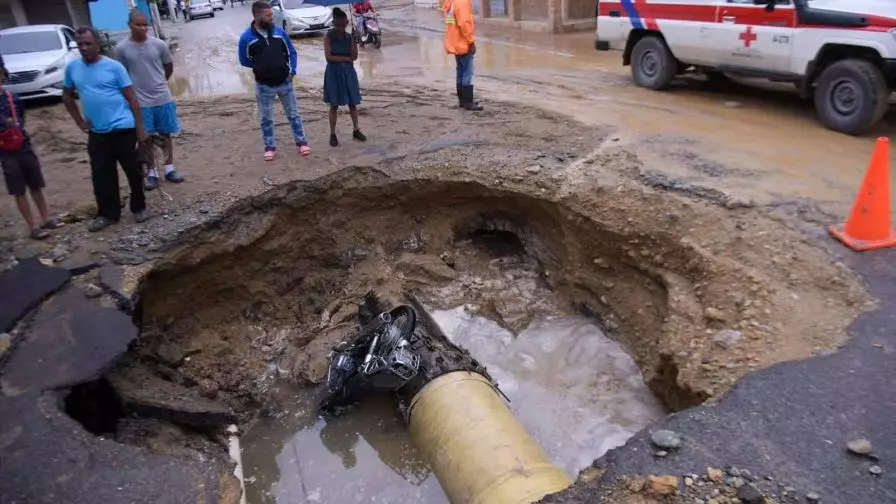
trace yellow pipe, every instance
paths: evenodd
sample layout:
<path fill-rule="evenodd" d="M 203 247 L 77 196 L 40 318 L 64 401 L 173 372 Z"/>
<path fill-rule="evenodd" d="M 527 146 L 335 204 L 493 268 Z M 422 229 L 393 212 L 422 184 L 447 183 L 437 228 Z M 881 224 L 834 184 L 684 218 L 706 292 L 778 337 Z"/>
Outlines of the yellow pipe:
<path fill-rule="evenodd" d="M 428 383 L 412 400 L 410 407 L 410 431 L 416 445 L 430 465 L 452 504 L 530 504 L 549 494 L 563 490 L 572 484 L 571 478 L 560 468 L 551 463 L 541 448 L 520 424 L 489 381 L 479 374 L 465 371 L 445 374 Z"/>

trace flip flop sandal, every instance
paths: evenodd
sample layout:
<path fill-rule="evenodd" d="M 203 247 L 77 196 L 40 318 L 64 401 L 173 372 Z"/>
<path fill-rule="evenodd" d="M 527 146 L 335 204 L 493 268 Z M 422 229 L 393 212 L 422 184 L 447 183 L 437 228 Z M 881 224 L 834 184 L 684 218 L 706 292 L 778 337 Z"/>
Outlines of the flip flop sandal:
<path fill-rule="evenodd" d="M 275 151 L 266 151 L 264 154 L 264 160 L 267 161 L 273 161 L 276 155 Z"/>
<path fill-rule="evenodd" d="M 303 156 L 308 156 L 312 153 L 311 148 L 307 145 L 300 145 L 299 148 L 299 153 Z"/>
<path fill-rule="evenodd" d="M 46 230 L 38 229 L 33 229 L 30 234 L 30 238 L 34 240 L 38 240 L 38 241 L 47 239 L 51 235 Z"/>
<path fill-rule="evenodd" d="M 48 219 L 41 227 L 41 229 L 46 230 L 53 230 L 62 227 L 62 224 L 60 223 L 55 219 Z"/>

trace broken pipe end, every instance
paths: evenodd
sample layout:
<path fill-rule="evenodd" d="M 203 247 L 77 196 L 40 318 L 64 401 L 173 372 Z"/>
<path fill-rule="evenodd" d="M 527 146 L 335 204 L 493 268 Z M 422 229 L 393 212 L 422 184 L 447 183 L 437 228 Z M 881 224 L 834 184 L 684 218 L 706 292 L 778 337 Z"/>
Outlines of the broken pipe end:
<path fill-rule="evenodd" d="M 451 502 L 457 504 L 528 504 L 539 500 L 547 495 L 561 491 L 572 484 L 571 476 L 551 462 L 541 448 L 518 421 L 499 395 L 489 380 L 476 373 L 465 371 L 457 371 L 440 376 L 425 385 L 412 400 L 410 406 L 410 431 L 416 445 L 429 463 Z"/>

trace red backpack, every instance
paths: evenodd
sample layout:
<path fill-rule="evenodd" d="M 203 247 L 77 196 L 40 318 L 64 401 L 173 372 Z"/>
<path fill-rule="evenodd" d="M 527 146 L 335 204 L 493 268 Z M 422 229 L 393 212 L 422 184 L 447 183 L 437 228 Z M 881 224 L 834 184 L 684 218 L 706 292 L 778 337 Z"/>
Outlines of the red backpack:
<path fill-rule="evenodd" d="M 0 149 L 9 152 L 14 152 L 20 150 L 24 143 L 25 138 L 23 130 L 19 126 L 17 112 L 11 93 L 5 92 L 6 97 L 8 101 L 12 115 L 13 123 L 0 133 Z"/>

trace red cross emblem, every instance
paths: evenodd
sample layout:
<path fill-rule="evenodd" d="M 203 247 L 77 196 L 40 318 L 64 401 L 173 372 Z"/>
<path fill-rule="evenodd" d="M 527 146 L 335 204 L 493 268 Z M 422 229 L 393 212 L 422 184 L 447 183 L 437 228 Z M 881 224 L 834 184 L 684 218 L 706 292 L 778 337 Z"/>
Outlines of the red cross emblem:
<path fill-rule="evenodd" d="M 739 34 L 738 38 L 743 42 L 745 48 L 749 48 L 752 42 L 756 41 L 758 37 L 752 30 L 752 26 L 748 26 L 745 32 Z"/>

